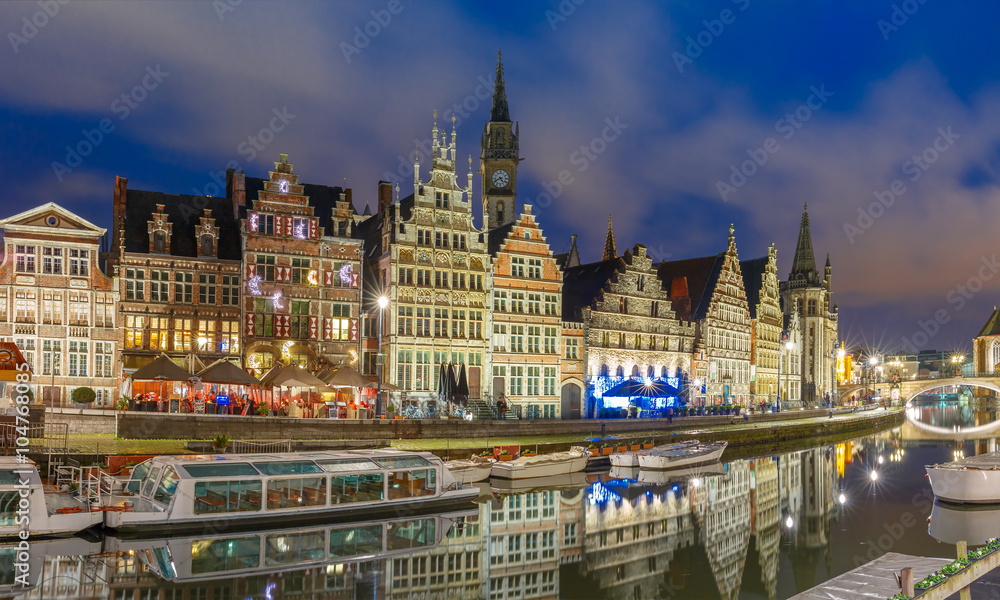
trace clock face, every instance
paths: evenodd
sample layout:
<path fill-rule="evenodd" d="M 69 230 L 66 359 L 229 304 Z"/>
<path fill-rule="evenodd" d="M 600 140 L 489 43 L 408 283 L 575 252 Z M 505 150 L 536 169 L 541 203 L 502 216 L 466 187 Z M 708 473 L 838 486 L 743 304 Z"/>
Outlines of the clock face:
<path fill-rule="evenodd" d="M 510 180 L 509 174 L 505 170 L 501 169 L 493 170 L 491 180 L 494 185 L 499 188 L 505 188 L 508 184 Z"/>

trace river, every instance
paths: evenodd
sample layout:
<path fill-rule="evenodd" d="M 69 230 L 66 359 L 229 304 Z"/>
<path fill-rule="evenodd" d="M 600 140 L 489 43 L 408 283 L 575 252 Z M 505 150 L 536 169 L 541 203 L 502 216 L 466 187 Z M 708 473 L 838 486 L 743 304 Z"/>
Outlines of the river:
<path fill-rule="evenodd" d="M 30 588 L 14 587 L 11 565 L 0 555 L 0 598 L 105 598 L 117 600 L 215 600 L 327 598 L 488 599 L 528 598 L 599 599 L 785 599 L 889 551 L 953 558 L 956 536 L 1000 536 L 1000 511 L 958 511 L 938 508 L 928 532 L 928 518 L 935 507 L 922 466 L 996 449 L 992 436 L 975 432 L 964 441 L 941 438 L 997 420 L 997 413 L 970 411 L 967 404 L 924 399 L 908 415 L 927 427 L 911 425 L 836 444 L 776 455 L 737 460 L 680 474 L 653 476 L 619 473 L 584 474 L 546 482 L 545 488 L 510 493 L 483 486 L 479 504 L 454 514 L 406 516 L 383 522 L 338 525 L 326 538 L 309 527 L 226 536 L 131 541 L 112 538 L 57 540 L 32 544 Z M 984 595 L 999 583 L 988 578 L 976 588 Z"/>

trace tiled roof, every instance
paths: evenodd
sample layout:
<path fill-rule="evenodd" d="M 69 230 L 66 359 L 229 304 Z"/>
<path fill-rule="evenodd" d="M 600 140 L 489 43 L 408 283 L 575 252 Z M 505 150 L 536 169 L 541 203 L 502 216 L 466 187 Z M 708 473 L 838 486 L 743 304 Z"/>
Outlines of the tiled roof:
<path fill-rule="evenodd" d="M 757 311 L 763 279 L 769 259 L 765 256 L 760 258 L 740 261 L 740 267 L 749 308 L 750 318 L 757 319 Z"/>
<path fill-rule="evenodd" d="M 591 263 L 565 269 L 563 287 L 563 320 L 581 322 L 582 318 L 582 309 L 593 304 L 597 300 L 605 286 L 619 270 L 624 271 L 624 266 L 620 258 Z"/>
<path fill-rule="evenodd" d="M 1000 311 L 994 306 L 994 310 L 990 317 L 985 324 L 976 337 L 983 337 L 987 336 L 1000 335 Z"/>
<path fill-rule="evenodd" d="M 721 253 L 716 255 L 675 261 L 663 262 L 657 265 L 658 276 L 668 289 L 673 289 L 672 284 L 673 280 L 683 277 L 687 279 L 687 284 L 692 306 L 691 319 L 700 320 L 706 316 L 715 286 L 724 263 L 725 253 Z"/>
<path fill-rule="evenodd" d="M 205 210 L 209 208 L 219 230 L 218 259 L 241 260 L 242 256 L 240 225 L 234 211 L 232 201 L 227 198 L 180 195 L 129 189 L 125 200 L 124 237 L 125 251 L 132 253 L 149 253 L 149 236 L 147 222 L 152 221 L 158 203 L 164 205 L 164 211 L 171 223 L 170 256 L 197 257 L 197 243 L 196 229 Z"/>

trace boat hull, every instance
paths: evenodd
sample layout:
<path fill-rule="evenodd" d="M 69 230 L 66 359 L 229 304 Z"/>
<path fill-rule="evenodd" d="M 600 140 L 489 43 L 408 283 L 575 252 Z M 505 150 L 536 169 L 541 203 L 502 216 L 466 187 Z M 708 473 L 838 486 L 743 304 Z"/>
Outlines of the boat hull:
<path fill-rule="evenodd" d="M 451 463 L 446 463 L 445 465 L 457 481 L 464 484 L 469 483 L 474 483 L 486 480 L 490 477 L 492 469 L 492 464 L 488 463 L 460 465 L 454 465 Z"/>
<path fill-rule="evenodd" d="M 942 468 L 937 466 L 927 466 L 926 470 L 934 495 L 940 501 L 959 504 L 1000 504 L 1000 470 Z"/>
<path fill-rule="evenodd" d="M 610 455 L 610 463 L 612 467 L 622 467 L 626 468 L 637 467 L 639 466 L 639 460 L 637 452 L 630 451 Z"/>
<path fill-rule="evenodd" d="M 363 510 L 366 517 L 374 518 L 397 517 L 404 514 L 466 508 L 475 502 L 480 494 L 480 488 L 473 486 L 465 486 L 460 489 L 447 491 L 438 496 L 395 501 L 391 503 L 365 504 L 344 504 L 294 512 L 276 513 L 272 512 L 232 513 L 218 513 L 185 519 L 172 519 L 168 522 L 161 519 L 155 520 L 136 518 L 144 513 L 107 513 L 105 527 L 114 530 L 119 538 L 148 537 L 168 532 L 177 533 L 204 531 L 207 526 L 211 526 L 213 531 L 220 532 L 251 530 L 269 526 L 286 526 L 298 524 L 351 522 L 357 520 L 358 512 Z"/>
<path fill-rule="evenodd" d="M 650 453 L 639 455 L 639 465 L 642 470 L 657 470 L 674 469 L 694 465 L 718 461 L 727 447 L 725 443 L 716 443 L 710 451 L 704 452 L 693 451 L 689 454 L 682 453 L 675 455 L 669 455 Z"/>
<path fill-rule="evenodd" d="M 585 450 L 565 452 L 565 457 L 551 458 L 545 456 L 541 457 L 522 458 L 512 461 L 494 463 L 491 473 L 492 477 L 503 479 L 528 479 L 561 475 L 582 471 L 586 467 L 589 456 Z"/>

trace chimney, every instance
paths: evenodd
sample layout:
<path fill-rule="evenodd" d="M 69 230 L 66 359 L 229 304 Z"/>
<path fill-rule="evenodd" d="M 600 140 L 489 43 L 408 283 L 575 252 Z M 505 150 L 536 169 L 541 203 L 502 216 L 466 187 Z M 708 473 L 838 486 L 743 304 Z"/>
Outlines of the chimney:
<path fill-rule="evenodd" d="M 239 208 L 245 206 L 246 201 L 245 176 L 244 172 L 237 172 L 232 168 L 228 168 L 226 175 L 226 190 L 227 196 L 232 200 L 234 217 L 239 218 Z"/>
<path fill-rule="evenodd" d="M 117 176 L 113 193 L 113 209 L 112 238 L 107 261 L 108 271 L 112 271 L 111 267 L 116 265 L 120 262 L 121 248 L 124 244 L 123 236 L 124 234 L 127 191 L 127 185 L 128 179 L 123 177 Z"/>
<path fill-rule="evenodd" d="M 392 193 L 392 183 L 384 181 L 379 181 L 378 188 L 378 212 L 380 213 L 384 211 L 387 206 L 391 205 L 393 200 Z"/>

